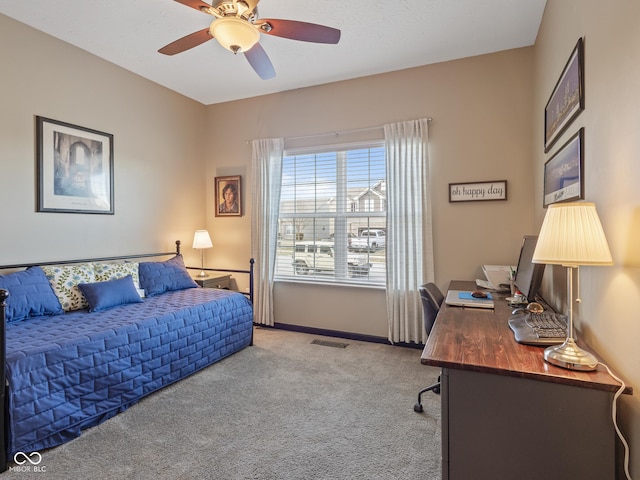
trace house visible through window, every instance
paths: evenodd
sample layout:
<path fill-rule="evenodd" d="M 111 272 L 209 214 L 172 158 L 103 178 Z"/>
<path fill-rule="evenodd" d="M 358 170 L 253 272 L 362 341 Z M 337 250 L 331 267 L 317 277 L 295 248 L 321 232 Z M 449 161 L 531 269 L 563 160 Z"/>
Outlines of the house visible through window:
<path fill-rule="evenodd" d="M 278 250 L 275 276 L 299 280 L 384 285 L 386 276 L 386 173 L 384 144 L 380 143 L 337 148 L 309 149 L 285 152 L 278 224 Z"/>

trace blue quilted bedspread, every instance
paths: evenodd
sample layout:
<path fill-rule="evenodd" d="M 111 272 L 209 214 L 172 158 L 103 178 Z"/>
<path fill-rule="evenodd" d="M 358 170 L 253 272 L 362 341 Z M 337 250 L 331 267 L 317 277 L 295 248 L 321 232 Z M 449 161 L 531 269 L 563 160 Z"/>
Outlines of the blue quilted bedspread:
<path fill-rule="evenodd" d="M 9 417 L 8 455 L 12 456 L 18 451 L 31 452 L 58 445 L 79 436 L 81 429 L 96 425 L 131 406 L 144 396 L 199 370 L 249 345 L 251 340 L 253 320 L 251 303 L 242 294 L 214 289 L 192 288 L 145 299 L 144 303 L 131 304 L 100 312 L 77 311 L 51 317 L 41 317 L 7 324 L 7 366 Z"/>

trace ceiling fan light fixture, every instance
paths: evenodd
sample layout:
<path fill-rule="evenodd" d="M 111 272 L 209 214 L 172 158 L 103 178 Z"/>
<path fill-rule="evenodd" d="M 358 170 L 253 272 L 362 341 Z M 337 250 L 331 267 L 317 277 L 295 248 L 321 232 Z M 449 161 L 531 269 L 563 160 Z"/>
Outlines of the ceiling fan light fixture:
<path fill-rule="evenodd" d="M 260 35 L 259 31 L 252 24 L 247 21 L 234 16 L 217 18 L 210 26 L 210 31 L 213 37 L 226 49 L 234 53 L 245 52 L 249 50 L 259 41 Z"/>

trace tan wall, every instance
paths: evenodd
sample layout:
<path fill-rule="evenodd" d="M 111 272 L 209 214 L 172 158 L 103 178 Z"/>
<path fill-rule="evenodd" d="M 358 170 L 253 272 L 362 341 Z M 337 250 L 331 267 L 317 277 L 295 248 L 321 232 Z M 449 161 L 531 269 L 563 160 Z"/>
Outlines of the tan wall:
<path fill-rule="evenodd" d="M 205 107 L 1 15 L 0 40 L 15 47 L 0 52 L 3 68 L 3 107 L 0 119 L 4 176 L 0 177 L 1 199 L 8 207 L 3 219 L 17 233 L 0 238 L 0 263 L 85 257 L 172 249 L 174 239 L 182 239 L 188 263 L 199 263 L 198 253 L 190 248 L 193 229 L 209 228 L 215 248 L 206 251 L 206 265 L 245 269 L 250 252 L 251 211 L 250 172 L 251 149 L 248 140 L 276 136 L 288 137 L 354 129 L 431 115 L 431 138 L 436 266 L 436 280 L 443 290 L 452 278 L 476 278 L 481 264 L 515 262 L 521 235 L 532 232 L 533 216 L 531 207 L 530 160 L 532 49 L 522 49 L 267 96 Z M 111 133 L 115 139 L 115 216 L 35 213 L 35 114 Z M 334 319 L 336 329 L 386 337 L 387 329 L 383 290 L 357 290 L 360 315 L 347 314 L 354 290 L 346 287 L 328 310 L 324 288 L 305 286 L 299 299 L 310 308 L 302 320 L 298 308 L 289 303 L 291 285 L 281 284 L 277 290 L 278 321 L 326 327 L 326 318 Z M 505 202 L 448 204 L 448 182 L 499 180 L 509 181 L 509 200 Z M 216 218 L 213 209 L 214 176 L 243 175 L 245 216 Z M 246 278 L 236 274 L 239 289 L 246 289 Z"/>
<path fill-rule="evenodd" d="M 0 64 L 2 68 L 0 98 L 0 155 L 2 159 L 0 179 L 0 204 L 3 208 L 0 241 L 0 264 L 131 254 L 173 250 L 176 238 L 183 240 L 186 258 L 198 258 L 191 248 L 193 230 L 204 227 L 204 190 L 202 144 L 201 140 L 205 114 L 205 106 L 167 90 L 76 48 L 0 15 Z M 36 212 L 35 115 L 114 134 L 115 215 L 98 215 Z"/>
<path fill-rule="evenodd" d="M 638 319 L 640 308 L 640 191 L 637 184 L 640 177 L 640 144 L 638 140 L 640 128 L 640 68 L 638 60 L 640 49 L 640 2 L 617 0 L 606 3 L 594 0 L 548 0 L 535 48 L 535 102 L 534 143 L 536 224 L 540 226 L 544 214 L 541 197 L 543 165 L 557 147 L 545 156 L 543 152 L 543 109 L 566 61 L 579 37 L 585 37 L 585 81 L 586 107 L 557 145 L 561 145 L 581 127 L 585 127 L 585 200 L 595 202 L 612 251 L 615 267 L 581 267 L 581 303 L 576 310 L 576 320 L 586 339 L 611 367 L 637 390 L 633 397 L 625 396 L 621 399 L 620 418 L 623 430 L 632 447 L 632 474 L 638 477 L 640 470 L 640 397 L 637 389 L 640 384 L 640 323 Z M 557 267 L 551 278 L 544 278 L 548 293 L 562 303 L 565 273 Z M 550 293 L 550 284 L 555 284 L 554 292 Z"/>
<path fill-rule="evenodd" d="M 380 126 L 386 123 L 428 116 L 434 118 L 430 127 L 436 281 L 444 290 L 451 279 L 474 279 L 481 275 L 479 266 L 484 263 L 516 263 L 522 235 L 533 233 L 531 137 L 532 123 L 532 48 L 526 48 L 482 56 L 244 100 L 208 106 L 208 161 L 206 175 L 209 186 L 207 202 L 207 225 L 214 237 L 216 263 L 237 261 L 250 251 L 250 212 L 243 218 L 214 218 L 212 193 L 213 176 L 242 174 L 247 185 L 250 178 L 251 148 L 247 140 L 270 137 L 292 137 Z M 383 336 L 388 336 L 384 291 L 372 289 L 336 288 L 279 283 L 275 291 L 276 322 L 280 322 Z M 508 201 L 449 204 L 448 183 L 508 180 Z M 355 294 L 359 305 L 356 314 L 351 313 Z M 250 204 L 251 192 L 245 189 L 245 207 Z"/>

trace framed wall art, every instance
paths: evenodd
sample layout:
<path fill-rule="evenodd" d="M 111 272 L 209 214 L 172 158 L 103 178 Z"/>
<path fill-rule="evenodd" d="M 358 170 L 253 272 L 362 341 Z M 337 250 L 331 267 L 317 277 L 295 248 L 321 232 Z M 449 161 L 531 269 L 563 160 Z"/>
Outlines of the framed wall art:
<path fill-rule="evenodd" d="M 453 203 L 456 202 L 483 201 L 507 200 L 507 180 L 498 180 L 500 181 L 482 182 L 449 183 L 449 202 Z"/>
<path fill-rule="evenodd" d="M 573 50 L 556 84 L 545 108 L 545 137 L 544 141 L 545 153 L 549 151 L 562 134 L 585 107 L 584 80 L 584 45 L 583 38 L 580 38 Z"/>
<path fill-rule="evenodd" d="M 37 212 L 85 213 L 96 214 L 114 214 L 113 161 L 113 135 L 95 130 L 59 121 L 36 116 L 37 169 L 37 181 L 38 185 Z"/>
<path fill-rule="evenodd" d="M 544 190 L 543 201 L 544 207 L 554 203 L 575 200 L 584 198 L 584 128 L 581 128 L 578 132 L 569 139 L 544 165 Z"/>
<path fill-rule="evenodd" d="M 242 216 L 242 203 L 241 176 L 215 177 L 215 195 L 216 201 L 215 208 L 216 216 Z"/>

